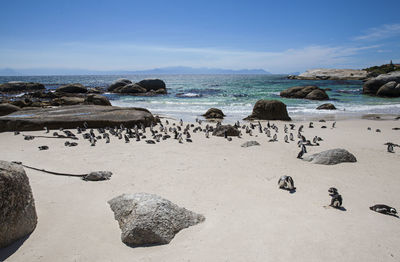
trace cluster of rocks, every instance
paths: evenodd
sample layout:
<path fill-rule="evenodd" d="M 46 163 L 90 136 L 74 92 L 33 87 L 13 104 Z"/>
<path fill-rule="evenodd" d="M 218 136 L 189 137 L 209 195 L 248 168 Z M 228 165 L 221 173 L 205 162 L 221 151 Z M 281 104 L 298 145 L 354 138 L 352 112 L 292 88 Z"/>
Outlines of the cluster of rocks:
<path fill-rule="evenodd" d="M 343 69 L 314 69 L 312 70 L 308 70 L 305 72 L 299 75 L 289 75 L 288 77 L 289 79 L 308 80 L 363 80 L 367 78 L 368 72 L 365 70 Z"/>
<path fill-rule="evenodd" d="M 157 79 L 146 79 L 141 81 L 137 83 L 134 83 L 128 79 L 118 79 L 108 87 L 107 91 L 114 93 L 134 95 L 143 96 L 143 95 L 148 96 L 154 95 L 167 94 L 166 86 L 163 80 Z"/>
<path fill-rule="evenodd" d="M 363 86 L 363 93 L 366 94 L 379 96 L 384 97 L 400 97 L 400 71 L 396 71 L 386 74 L 382 74 L 365 82 Z"/>
<path fill-rule="evenodd" d="M 289 88 L 280 92 L 280 97 L 293 98 L 307 99 L 314 100 L 329 100 L 329 96 L 327 95 L 326 91 L 316 86 L 296 86 Z"/>

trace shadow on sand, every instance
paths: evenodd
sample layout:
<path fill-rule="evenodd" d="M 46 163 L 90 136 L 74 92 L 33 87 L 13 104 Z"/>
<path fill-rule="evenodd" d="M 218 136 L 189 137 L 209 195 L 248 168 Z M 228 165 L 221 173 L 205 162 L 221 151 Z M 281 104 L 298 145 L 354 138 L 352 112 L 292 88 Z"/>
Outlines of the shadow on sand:
<path fill-rule="evenodd" d="M 23 244 L 29 237 L 31 235 L 29 234 L 24 237 L 23 237 L 9 245 L 1 249 L 0 250 L 0 261 L 4 261 L 5 260 L 15 253 Z"/>

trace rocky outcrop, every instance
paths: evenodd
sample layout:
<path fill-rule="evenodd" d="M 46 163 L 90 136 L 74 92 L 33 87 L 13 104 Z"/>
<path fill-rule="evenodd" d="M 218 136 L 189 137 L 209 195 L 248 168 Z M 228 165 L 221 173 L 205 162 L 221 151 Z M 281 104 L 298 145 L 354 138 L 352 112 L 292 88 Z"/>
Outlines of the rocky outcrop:
<path fill-rule="evenodd" d="M 178 206 L 170 201 L 153 194 L 143 193 L 135 194 L 123 194 L 108 201 L 121 230 L 121 238 L 122 242 L 129 246 L 138 246 L 160 244 L 168 244 L 178 232 L 185 228 L 195 225 L 205 220 L 204 216 L 193 212 Z"/>
<path fill-rule="evenodd" d="M 99 105 L 106 106 L 111 106 L 111 104 L 108 98 L 104 96 L 96 94 L 91 94 L 87 96 L 85 100 L 85 104 Z"/>
<path fill-rule="evenodd" d="M 87 93 L 88 91 L 86 87 L 81 84 L 77 83 L 73 83 L 75 84 L 70 84 L 61 86 L 56 89 L 56 92 L 65 93 Z"/>
<path fill-rule="evenodd" d="M 367 78 L 368 71 L 364 70 L 344 69 L 311 69 L 313 70 L 308 70 L 305 72 L 299 75 L 292 75 L 288 76 L 289 79 L 310 80 L 363 80 Z"/>
<path fill-rule="evenodd" d="M 336 110 L 336 108 L 333 104 L 329 103 L 326 103 L 321 105 L 316 108 L 318 110 Z"/>
<path fill-rule="evenodd" d="M 291 119 L 288 114 L 286 106 L 283 102 L 276 100 L 261 100 L 257 101 L 253 108 L 253 110 L 252 114 L 244 119 L 245 120 L 277 120 L 290 121 Z"/>
<path fill-rule="evenodd" d="M 83 104 L 85 100 L 84 98 L 80 97 L 70 97 L 64 96 L 66 97 L 57 98 L 53 100 L 51 102 L 53 106 L 61 106 L 76 105 Z"/>
<path fill-rule="evenodd" d="M 217 136 L 221 137 L 225 136 L 225 132 L 227 136 L 239 136 L 240 132 L 239 130 L 231 125 L 218 125 L 214 130 L 212 134 L 213 136 Z"/>
<path fill-rule="evenodd" d="M 400 83 L 394 82 L 396 81 L 392 81 L 385 84 L 379 88 L 376 94 L 377 96 L 386 97 L 400 97 Z"/>
<path fill-rule="evenodd" d="M 4 161 L 0 161 L 0 240 L 0 248 L 2 248 L 9 245 L 15 241 L 33 232 L 37 223 L 37 217 L 34 200 L 28 178 L 22 166 Z"/>
<path fill-rule="evenodd" d="M 137 83 L 133 83 L 127 79 L 119 79 L 108 87 L 108 91 L 110 92 L 123 94 L 136 95 L 141 95 L 145 96 L 152 95 L 165 94 L 167 93 L 166 88 L 164 81 L 157 79 L 146 79 L 141 81 Z"/>
<path fill-rule="evenodd" d="M 224 114 L 222 111 L 222 110 L 215 108 L 212 108 L 208 109 L 206 113 L 201 116 L 203 116 L 207 119 L 223 119 L 225 115 Z"/>
<path fill-rule="evenodd" d="M 0 116 L 8 115 L 9 114 L 20 110 L 20 107 L 10 104 L 6 103 L 2 103 L 1 105 L 0 103 Z"/>
<path fill-rule="evenodd" d="M 388 83 L 393 82 L 400 84 L 400 71 L 396 71 L 386 74 L 382 74 L 378 76 L 367 81 L 363 86 L 363 94 L 376 95 L 378 95 L 378 92 L 381 87 Z M 388 86 L 384 87 L 379 94 L 379 96 L 400 96 L 400 95 L 397 90 L 397 85 L 393 87 L 394 83 L 392 83 Z"/>
<path fill-rule="evenodd" d="M 14 93 L 30 91 L 44 90 L 45 88 L 46 87 L 42 84 L 38 83 L 29 82 L 11 81 L 13 82 L 3 83 L 5 84 L 0 84 L 0 92 L 7 93 Z"/>
<path fill-rule="evenodd" d="M 303 158 L 304 161 L 307 161 L 315 164 L 332 165 L 345 162 L 357 162 L 356 157 L 345 149 L 330 149 L 332 150 L 328 150 L 308 156 L 304 157 Z"/>
<path fill-rule="evenodd" d="M 286 89 L 280 92 L 280 96 L 282 97 L 291 98 L 297 98 L 315 100 L 327 100 L 330 98 L 329 97 L 324 90 L 316 86 L 297 86 Z"/>
<path fill-rule="evenodd" d="M 79 126 L 83 126 L 84 121 L 88 123 L 89 127 L 94 128 L 111 126 L 109 127 L 119 126 L 122 124 L 127 127 L 131 127 L 142 124 L 146 126 L 156 122 L 156 118 L 146 109 L 140 108 L 123 108 L 111 106 L 85 105 L 78 105 L 74 106 L 68 106 L 57 108 L 48 108 L 32 109 L 15 112 L 5 116 L 0 117 L 0 132 L 9 131 L 24 131 L 43 130 L 44 126 L 50 129 L 69 128 L 75 128 Z"/>

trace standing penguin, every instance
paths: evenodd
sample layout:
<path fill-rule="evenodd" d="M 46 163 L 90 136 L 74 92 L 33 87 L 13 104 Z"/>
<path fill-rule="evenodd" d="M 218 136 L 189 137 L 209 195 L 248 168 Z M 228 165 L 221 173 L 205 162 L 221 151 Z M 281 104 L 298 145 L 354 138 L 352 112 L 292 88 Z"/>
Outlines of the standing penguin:
<path fill-rule="evenodd" d="M 333 187 L 332 187 L 328 190 L 330 197 L 331 195 L 331 201 L 330 206 L 338 209 L 342 207 L 342 196 L 339 194 L 337 189 Z"/>

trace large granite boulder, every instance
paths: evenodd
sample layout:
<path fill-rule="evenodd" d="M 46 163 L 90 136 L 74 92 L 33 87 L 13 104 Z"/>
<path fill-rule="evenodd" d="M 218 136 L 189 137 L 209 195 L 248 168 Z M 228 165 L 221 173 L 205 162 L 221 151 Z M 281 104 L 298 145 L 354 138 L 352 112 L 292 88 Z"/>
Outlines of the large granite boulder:
<path fill-rule="evenodd" d="M 111 106 L 111 104 L 108 98 L 104 96 L 97 94 L 91 94 L 87 96 L 85 100 L 85 104 L 101 105 L 104 106 Z"/>
<path fill-rule="evenodd" d="M 385 84 L 393 81 L 399 84 L 400 82 L 400 71 L 395 71 L 387 74 L 382 74 L 365 82 L 363 86 L 363 92 L 364 94 L 377 95 L 378 90 Z"/>
<path fill-rule="evenodd" d="M 303 157 L 303 161 L 307 161 L 315 164 L 332 165 L 345 162 L 357 162 L 356 157 L 345 149 L 330 149 L 332 150 L 327 150 L 322 152 L 307 156 Z"/>
<path fill-rule="evenodd" d="M 136 84 L 140 85 L 148 91 L 149 91 L 153 90 L 156 91 L 160 89 L 166 89 L 166 86 L 164 81 L 159 79 L 144 79 L 146 80 L 142 80 Z"/>
<path fill-rule="evenodd" d="M 240 132 L 241 131 L 231 125 L 218 125 L 214 130 L 212 134 L 214 136 L 218 136 L 220 137 L 225 136 L 225 131 L 227 135 L 228 136 L 239 136 Z"/>
<path fill-rule="evenodd" d="M 121 237 L 122 242 L 130 246 L 139 246 L 157 244 L 168 244 L 180 230 L 197 224 L 205 220 L 204 216 L 193 212 L 178 206 L 170 201 L 153 194 L 143 193 L 135 194 L 123 194 L 108 201 L 111 208 L 122 232 Z"/>
<path fill-rule="evenodd" d="M 17 240 L 31 233 L 35 229 L 37 222 L 37 217 L 34 200 L 28 178 L 22 166 L 8 162 L 0 160 L 0 248 L 7 246 Z"/>
<path fill-rule="evenodd" d="M 324 90 L 316 86 L 297 86 L 286 89 L 280 92 L 280 96 L 282 97 L 293 98 L 297 98 L 315 100 L 327 100 L 330 98 L 329 97 Z"/>
<path fill-rule="evenodd" d="M 120 87 L 127 86 L 125 85 L 132 84 L 132 81 L 128 79 L 122 78 L 120 79 L 118 79 L 111 84 L 108 88 L 107 90 L 110 92 L 112 92 L 116 89 Z"/>
<path fill-rule="evenodd" d="M 24 131 L 43 130 L 44 126 L 53 129 L 65 128 L 66 129 L 75 128 L 79 126 L 83 126 L 83 122 L 87 122 L 89 127 L 91 128 L 120 126 L 122 124 L 127 127 L 132 127 L 135 125 L 142 125 L 149 126 L 153 123 L 157 122 L 156 118 L 146 109 L 142 108 L 123 108 L 111 106 L 87 105 L 74 105 L 55 108 L 46 108 L 32 109 L 15 112 L 5 116 L 0 116 L 0 132 L 11 131 Z"/>
<path fill-rule="evenodd" d="M 223 119 L 225 115 L 224 114 L 222 111 L 222 110 L 215 108 L 212 108 L 208 109 L 206 113 L 202 115 L 207 119 Z"/>
<path fill-rule="evenodd" d="M 321 105 L 316 108 L 318 110 L 336 110 L 336 108 L 333 104 L 329 103 L 326 103 Z"/>
<path fill-rule="evenodd" d="M 9 93 L 13 93 L 31 91 L 44 90 L 45 88 L 46 87 L 42 84 L 38 83 L 29 82 L 11 81 L 13 82 L 3 83 L 5 84 L 0 84 L 0 92 Z"/>
<path fill-rule="evenodd" d="M 283 102 L 276 100 L 260 100 L 258 101 L 257 101 L 253 108 L 252 114 L 244 119 L 245 120 L 277 120 L 290 121 L 291 119 L 288 114 L 286 106 Z"/>
<path fill-rule="evenodd" d="M 69 84 L 61 86 L 56 89 L 56 92 L 67 93 L 87 93 L 88 91 L 86 87 L 81 84 L 77 83 L 73 83 L 75 84 Z"/>
<path fill-rule="evenodd" d="M 305 72 L 297 76 L 293 76 L 293 75 L 288 77 L 289 79 L 310 80 L 362 80 L 366 78 L 368 74 L 369 73 L 365 70 L 343 69 L 325 69 L 321 68 L 323 69 L 316 69 L 308 70 Z"/>
<path fill-rule="evenodd" d="M 377 96 L 388 97 L 399 97 L 400 95 L 400 83 L 398 83 L 394 81 L 390 81 L 379 88 L 376 94 Z"/>
<path fill-rule="evenodd" d="M 20 110 L 20 107 L 10 104 L 6 103 L 2 103 L 1 105 L 0 103 L 0 116 L 8 115 L 9 114 Z"/>

